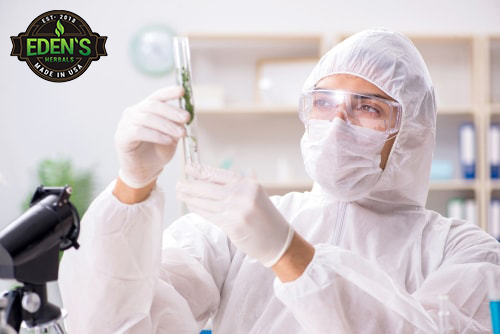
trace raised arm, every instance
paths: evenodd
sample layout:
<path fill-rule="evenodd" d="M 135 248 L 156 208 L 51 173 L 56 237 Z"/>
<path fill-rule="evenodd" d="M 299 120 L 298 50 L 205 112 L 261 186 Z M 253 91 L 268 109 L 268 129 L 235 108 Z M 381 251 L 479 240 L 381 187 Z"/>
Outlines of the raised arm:
<path fill-rule="evenodd" d="M 162 263 L 162 234 L 164 197 L 161 191 L 155 187 L 156 179 L 175 152 L 178 140 L 184 135 L 184 123 L 190 118 L 188 113 L 167 103 L 181 97 L 184 91 L 179 87 L 167 87 L 156 92 L 138 104 L 125 110 L 116 132 L 115 140 L 120 166 L 119 177 L 94 200 L 82 220 L 80 242 L 81 246 L 78 251 L 66 252 L 62 260 L 59 280 L 64 307 L 68 310 L 67 326 L 70 333 L 149 333 L 160 332 L 195 333 L 203 326 L 208 316 L 216 308 L 219 301 L 219 292 L 203 264 L 198 262 L 189 254 L 180 249 L 172 249 L 173 256 L 185 260 L 185 264 L 176 263 L 172 270 L 189 276 L 188 280 L 205 292 L 199 296 L 187 296 L 184 285 L 178 288 L 173 278 L 180 276 L 169 272 L 169 266 Z M 190 300 L 199 297 L 202 302 Z"/>

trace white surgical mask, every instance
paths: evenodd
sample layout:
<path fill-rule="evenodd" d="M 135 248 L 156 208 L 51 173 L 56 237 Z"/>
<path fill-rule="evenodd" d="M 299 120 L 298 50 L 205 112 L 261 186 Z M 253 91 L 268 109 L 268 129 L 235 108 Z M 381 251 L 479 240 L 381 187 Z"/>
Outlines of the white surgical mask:
<path fill-rule="evenodd" d="M 318 120 L 308 120 L 308 128 L 301 140 L 301 149 L 306 171 L 311 178 L 326 192 L 334 199 L 342 201 L 353 201 L 363 198 L 372 190 L 382 173 L 380 166 L 381 158 L 381 152 L 386 140 L 386 133 L 348 124 L 340 118 L 336 118 L 332 121 Z"/>

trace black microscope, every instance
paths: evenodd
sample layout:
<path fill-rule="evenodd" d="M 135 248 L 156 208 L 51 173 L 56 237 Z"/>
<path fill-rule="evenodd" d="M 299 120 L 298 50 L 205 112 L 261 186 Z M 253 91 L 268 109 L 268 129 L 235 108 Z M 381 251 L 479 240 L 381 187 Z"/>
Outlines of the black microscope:
<path fill-rule="evenodd" d="M 65 333 L 59 322 L 63 316 L 60 308 L 48 302 L 47 293 L 47 282 L 58 280 L 59 258 L 60 252 L 72 247 L 79 248 L 77 241 L 79 235 L 80 225 L 79 216 L 75 207 L 70 203 L 71 187 L 50 187 L 38 186 L 32 198 L 29 209 L 3 229 L 0 233 L 0 279 L 14 279 L 23 284 L 12 290 L 5 292 L 1 298 L 5 300 L 2 304 L 6 305 L 4 312 L 8 324 L 18 333 L 23 322 L 25 327 L 33 329 L 35 333 L 46 333 L 50 332 Z"/>

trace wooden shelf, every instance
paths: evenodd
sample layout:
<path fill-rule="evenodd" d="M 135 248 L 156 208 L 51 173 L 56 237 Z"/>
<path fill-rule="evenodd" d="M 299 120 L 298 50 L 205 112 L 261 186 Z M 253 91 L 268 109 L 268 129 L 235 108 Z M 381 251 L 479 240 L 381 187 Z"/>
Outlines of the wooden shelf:
<path fill-rule="evenodd" d="M 189 40 L 194 42 L 194 47 L 201 47 L 205 46 L 210 49 L 219 47 L 220 48 L 233 48 L 234 46 L 253 47 L 256 45 L 261 48 L 267 43 L 279 43 L 294 44 L 308 42 L 319 44 L 323 42 L 322 36 L 317 34 L 207 34 L 200 33 L 196 34 L 188 34 Z M 228 43 L 233 43 L 235 44 L 228 45 Z"/>
<path fill-rule="evenodd" d="M 312 190 L 313 181 L 305 181 L 293 182 L 295 181 L 287 182 L 279 182 L 267 181 L 262 182 L 262 186 L 265 188 L 269 195 L 281 195 L 289 192 L 296 191 L 302 192 Z"/>
<path fill-rule="evenodd" d="M 442 104 L 437 106 L 437 114 L 440 115 L 452 115 L 456 114 L 463 115 L 473 115 L 474 113 L 474 108 L 470 105 L 458 105 L 446 104 Z"/>
<path fill-rule="evenodd" d="M 490 183 L 490 187 L 492 191 L 500 191 L 500 180 L 491 180 Z"/>
<path fill-rule="evenodd" d="M 283 35 L 263 34 L 259 35 L 231 34 L 223 35 L 195 34 L 189 34 L 190 46 L 193 54 L 203 53 L 205 55 L 232 55 L 237 54 L 241 55 L 250 54 L 259 54 L 259 58 L 293 58 L 299 56 L 305 57 L 310 56 L 317 57 L 323 50 L 323 41 L 322 36 L 315 34 Z"/>
<path fill-rule="evenodd" d="M 281 114 L 298 115 L 298 106 L 279 106 L 249 105 L 229 105 L 224 107 L 218 108 L 201 108 L 197 110 L 198 114 L 203 116 L 204 115 L 241 115 L 264 114 Z"/>
<path fill-rule="evenodd" d="M 474 111 L 472 107 L 470 106 L 457 106 L 449 105 L 439 106 L 438 104 L 437 109 L 437 115 L 473 115 Z"/>
<path fill-rule="evenodd" d="M 490 107 L 491 113 L 495 115 L 500 115 L 500 103 L 493 103 L 495 104 L 491 104 Z"/>
<path fill-rule="evenodd" d="M 448 180 L 444 181 L 431 181 L 430 184 L 430 190 L 433 191 L 438 191 L 461 190 L 476 190 L 478 183 L 476 180 Z"/>

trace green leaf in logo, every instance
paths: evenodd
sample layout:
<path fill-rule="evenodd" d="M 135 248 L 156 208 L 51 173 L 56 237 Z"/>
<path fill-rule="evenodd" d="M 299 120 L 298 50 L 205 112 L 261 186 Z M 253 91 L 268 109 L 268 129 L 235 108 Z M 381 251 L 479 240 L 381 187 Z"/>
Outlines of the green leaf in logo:
<path fill-rule="evenodd" d="M 60 21 L 61 20 L 58 20 L 56 25 L 56 29 L 55 32 L 57 36 L 58 37 L 62 36 L 64 32 L 64 27 Z"/>

